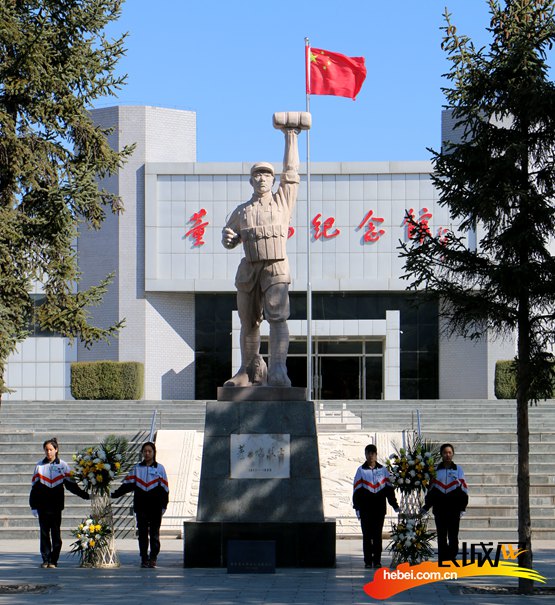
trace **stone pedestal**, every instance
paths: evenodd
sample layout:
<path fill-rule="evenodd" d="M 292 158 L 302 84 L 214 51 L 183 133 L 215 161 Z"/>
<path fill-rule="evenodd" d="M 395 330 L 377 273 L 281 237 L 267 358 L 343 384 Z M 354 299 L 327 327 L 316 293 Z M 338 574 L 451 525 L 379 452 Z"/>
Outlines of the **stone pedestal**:
<path fill-rule="evenodd" d="M 243 390 L 240 400 L 207 402 L 203 455 L 196 522 L 185 523 L 185 567 L 224 566 L 226 562 L 227 540 L 232 539 L 276 540 L 276 565 L 281 566 L 327 567 L 335 565 L 335 522 L 324 520 L 317 436 L 313 402 L 274 400 L 270 387 L 256 387 L 241 389 L 233 388 L 237 394 Z M 247 390 L 265 394 L 267 401 L 252 401 Z"/>

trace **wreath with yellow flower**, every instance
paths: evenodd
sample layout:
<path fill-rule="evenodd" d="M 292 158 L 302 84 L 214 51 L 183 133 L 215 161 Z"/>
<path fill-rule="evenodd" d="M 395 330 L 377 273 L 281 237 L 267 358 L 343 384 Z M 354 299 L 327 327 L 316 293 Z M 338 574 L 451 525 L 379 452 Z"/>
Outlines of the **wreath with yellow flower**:
<path fill-rule="evenodd" d="M 80 484 L 85 491 L 100 494 L 108 494 L 110 490 L 110 484 L 116 477 L 127 471 L 127 459 L 128 441 L 123 437 L 109 435 L 101 444 L 83 449 L 73 456 L 75 467 L 71 472 L 72 477 Z"/>
<path fill-rule="evenodd" d="M 391 542 L 387 547 L 392 551 L 393 561 L 393 565 L 403 562 L 407 562 L 411 565 L 416 565 L 425 560 L 429 560 L 433 553 L 433 549 L 430 543 L 435 537 L 435 532 L 429 531 L 427 527 L 427 521 L 420 516 L 414 517 L 400 513 L 398 523 L 392 525 L 391 534 Z"/>
<path fill-rule="evenodd" d="M 81 566 L 94 566 L 98 558 L 99 554 L 109 546 L 108 538 L 112 533 L 112 529 L 100 519 L 88 518 L 82 521 L 76 529 L 71 530 L 72 535 L 77 539 L 71 546 L 71 553 L 79 556 L 81 561 Z"/>
<path fill-rule="evenodd" d="M 395 453 L 391 454 L 386 462 L 390 477 L 391 484 L 402 492 L 421 492 L 427 489 L 432 480 L 436 476 L 435 463 L 438 458 L 438 448 L 436 443 L 416 437 L 408 440 L 407 447 L 395 448 Z"/>

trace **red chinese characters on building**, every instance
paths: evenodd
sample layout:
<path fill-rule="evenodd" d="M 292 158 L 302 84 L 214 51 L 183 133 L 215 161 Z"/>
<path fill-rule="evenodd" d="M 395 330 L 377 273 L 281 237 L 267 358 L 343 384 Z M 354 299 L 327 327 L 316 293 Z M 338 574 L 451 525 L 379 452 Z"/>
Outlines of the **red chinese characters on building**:
<path fill-rule="evenodd" d="M 199 212 L 194 213 L 191 217 L 188 222 L 192 224 L 192 228 L 185 234 L 185 238 L 190 237 L 192 238 L 194 247 L 199 247 L 205 244 L 203 237 L 205 233 L 205 230 L 209 223 L 208 221 L 202 222 L 207 213 L 203 207 Z"/>
<path fill-rule="evenodd" d="M 419 211 L 418 218 L 413 208 L 406 210 L 402 226 L 406 227 L 406 239 L 418 239 L 421 243 L 426 235 L 431 236 L 429 221 L 432 217 L 432 213 L 425 207 Z M 387 231 L 382 227 L 385 219 L 376 215 L 374 210 L 368 210 L 355 230 L 364 230 L 363 243 L 374 243 L 379 241 Z M 197 212 L 195 212 L 187 222 L 191 224 L 191 228 L 185 233 L 184 238 L 191 238 L 193 247 L 200 247 L 205 244 L 204 237 L 209 221 L 204 220 L 207 214 L 206 209 L 202 208 Z M 325 219 L 318 213 L 311 222 L 314 240 L 324 240 L 336 238 L 341 234 L 341 229 L 335 226 L 335 217 L 331 216 Z M 440 226 L 437 230 L 437 237 L 444 246 L 448 244 L 449 229 Z M 288 239 L 292 238 L 296 232 L 294 227 L 288 226 Z"/>
<path fill-rule="evenodd" d="M 439 241 L 442 245 L 447 246 L 448 242 L 448 239 L 449 229 L 443 227 L 439 227 L 437 231 L 437 237 Z"/>
<path fill-rule="evenodd" d="M 325 239 L 331 239 L 337 237 L 341 233 L 340 229 L 334 227 L 335 217 L 330 217 L 321 222 L 322 213 L 318 213 L 312 221 L 312 225 L 314 230 L 314 240 Z"/>
<path fill-rule="evenodd" d="M 429 225 L 429 221 L 432 217 L 432 213 L 425 207 L 420 210 L 420 215 L 417 219 L 413 208 L 410 208 L 407 212 L 402 226 L 406 225 L 407 229 L 407 239 L 414 239 L 418 238 L 420 243 L 421 243 L 426 235 L 431 236 Z"/>
<path fill-rule="evenodd" d="M 363 238 L 364 242 L 368 243 L 377 242 L 380 238 L 380 237 L 386 233 L 384 229 L 377 229 L 385 220 L 381 217 L 374 216 L 373 210 L 370 210 L 361 222 L 358 227 L 359 230 L 366 226 Z"/>

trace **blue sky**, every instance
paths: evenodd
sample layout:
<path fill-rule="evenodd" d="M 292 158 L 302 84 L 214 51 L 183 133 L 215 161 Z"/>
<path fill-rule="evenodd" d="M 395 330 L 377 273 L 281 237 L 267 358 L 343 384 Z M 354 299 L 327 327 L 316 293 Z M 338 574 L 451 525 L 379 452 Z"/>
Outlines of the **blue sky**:
<path fill-rule="evenodd" d="M 369 161 L 430 159 L 426 147 L 440 147 L 440 112 L 444 100 L 440 88 L 448 83 L 442 76 L 449 68 L 441 47 L 443 14 L 446 5 L 458 30 L 470 36 L 479 47 L 488 41 L 489 12 L 486 0 L 355 0 L 348 2 L 321 0 L 280 0 L 276 2 L 188 0 L 126 0 L 120 20 L 110 26 L 109 33 L 128 31 L 127 54 L 121 61 L 117 71 L 128 74 L 128 83 L 115 99 L 102 100 L 96 107 L 118 104 L 149 105 L 191 110 L 197 113 L 197 155 L 199 161 L 281 161 L 283 136 L 272 128 L 271 117 L 274 111 L 304 110 L 306 101 L 304 85 L 304 37 L 309 37 L 312 46 L 366 59 L 368 76 L 357 100 L 327 96 L 312 96 L 311 160 L 316 161 Z"/>

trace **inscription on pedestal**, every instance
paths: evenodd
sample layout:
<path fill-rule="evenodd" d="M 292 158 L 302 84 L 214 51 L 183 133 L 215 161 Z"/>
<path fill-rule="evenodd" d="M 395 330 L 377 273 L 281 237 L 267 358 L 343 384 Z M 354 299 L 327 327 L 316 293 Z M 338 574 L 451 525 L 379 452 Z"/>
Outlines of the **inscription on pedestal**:
<path fill-rule="evenodd" d="M 230 434 L 230 478 L 235 479 L 286 479 L 290 477 L 290 434 Z"/>

